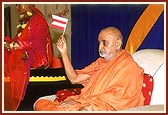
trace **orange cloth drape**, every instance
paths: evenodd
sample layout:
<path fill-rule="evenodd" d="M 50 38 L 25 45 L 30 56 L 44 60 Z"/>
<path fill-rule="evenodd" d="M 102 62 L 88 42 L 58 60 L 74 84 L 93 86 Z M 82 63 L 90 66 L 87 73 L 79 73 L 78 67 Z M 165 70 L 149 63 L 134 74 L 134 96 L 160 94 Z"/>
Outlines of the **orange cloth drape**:
<path fill-rule="evenodd" d="M 131 53 L 131 54 L 135 52 L 139 47 L 151 29 L 157 20 L 158 18 L 161 14 L 164 8 L 164 5 L 162 4 L 150 4 L 145 10 L 138 20 L 131 32 L 126 45 L 125 49 Z"/>
<path fill-rule="evenodd" d="M 143 82 L 143 69 L 138 66 L 133 60 L 130 54 L 123 50 L 117 57 L 110 62 L 106 62 L 103 58 L 100 58 L 89 66 L 85 68 L 82 70 L 77 70 L 78 73 L 81 73 L 90 74 L 91 76 L 90 80 L 87 83 L 83 84 L 85 86 L 82 90 L 80 95 L 68 97 L 66 100 L 72 98 L 76 100 L 74 101 L 78 101 L 82 103 L 80 104 L 75 104 L 71 106 L 63 108 L 58 107 L 56 103 L 50 100 L 44 99 L 38 100 L 35 105 L 35 110 L 56 110 L 60 111 L 77 110 L 81 107 L 91 104 L 91 105 L 95 111 L 109 111 L 125 109 L 129 108 L 143 105 L 144 101 L 143 95 L 141 91 Z"/>

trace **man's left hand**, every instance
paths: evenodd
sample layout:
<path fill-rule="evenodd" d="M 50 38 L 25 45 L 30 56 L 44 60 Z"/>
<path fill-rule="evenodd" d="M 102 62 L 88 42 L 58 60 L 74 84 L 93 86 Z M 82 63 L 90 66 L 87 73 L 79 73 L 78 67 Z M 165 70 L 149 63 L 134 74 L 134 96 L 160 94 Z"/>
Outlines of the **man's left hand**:
<path fill-rule="evenodd" d="M 81 104 L 81 103 L 72 99 L 67 99 L 69 100 L 66 100 L 61 103 L 60 103 L 59 107 L 66 107 L 76 104 Z"/>

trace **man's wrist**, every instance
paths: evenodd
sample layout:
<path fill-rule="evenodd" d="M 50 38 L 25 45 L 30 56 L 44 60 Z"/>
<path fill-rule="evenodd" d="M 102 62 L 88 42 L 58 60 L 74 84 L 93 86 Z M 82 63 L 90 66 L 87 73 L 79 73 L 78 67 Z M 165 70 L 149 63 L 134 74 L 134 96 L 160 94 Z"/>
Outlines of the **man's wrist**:
<path fill-rule="evenodd" d="M 59 54 L 63 57 L 67 56 L 68 58 L 68 53 L 66 52 L 64 52 Z"/>

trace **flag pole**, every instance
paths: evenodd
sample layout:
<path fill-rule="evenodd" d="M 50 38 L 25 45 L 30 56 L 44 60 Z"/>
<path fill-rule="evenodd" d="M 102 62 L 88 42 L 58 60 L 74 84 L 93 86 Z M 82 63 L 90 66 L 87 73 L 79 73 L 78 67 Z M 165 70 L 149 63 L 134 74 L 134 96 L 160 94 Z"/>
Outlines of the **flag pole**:
<path fill-rule="evenodd" d="M 68 20 L 66 23 L 66 25 L 63 32 L 62 36 L 64 36 L 67 24 Z"/>
<path fill-rule="evenodd" d="M 64 36 L 65 30 L 64 28 L 64 31 L 62 35 L 63 36 Z"/>

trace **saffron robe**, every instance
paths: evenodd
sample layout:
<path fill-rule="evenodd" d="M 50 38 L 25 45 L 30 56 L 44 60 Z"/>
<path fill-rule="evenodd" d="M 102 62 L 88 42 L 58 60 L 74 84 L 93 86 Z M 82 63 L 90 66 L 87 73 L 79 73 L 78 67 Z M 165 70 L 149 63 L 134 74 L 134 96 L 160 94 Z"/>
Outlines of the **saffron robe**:
<path fill-rule="evenodd" d="M 142 90 L 144 70 L 140 67 L 136 63 L 131 56 L 127 51 L 123 50 L 113 59 L 109 62 L 105 62 L 104 58 L 99 58 L 94 62 L 90 65 L 81 70 L 76 70 L 77 73 L 82 73 L 91 75 L 91 77 L 88 82 L 84 83 L 84 87 L 81 91 L 81 94 L 79 95 L 69 97 L 65 100 L 71 99 L 75 99 L 74 100 L 79 102 L 82 104 L 76 104 L 66 107 L 58 107 L 58 105 L 60 105 L 53 101 L 45 99 L 39 99 L 35 104 L 35 110 L 39 110 L 58 111 L 76 111 L 80 109 L 82 107 L 86 106 L 90 104 L 91 105 L 93 110 L 96 111 L 113 111 L 125 109 L 134 107 L 141 106 L 144 104 L 144 98 L 141 90 Z"/>
<path fill-rule="evenodd" d="M 34 13 L 28 22 L 26 26 L 22 32 L 21 36 L 19 37 L 16 35 L 12 40 L 7 37 L 5 37 L 5 41 L 8 42 L 16 41 L 19 43 L 20 47 L 18 50 L 14 50 L 8 51 L 5 48 L 4 75 L 4 104 L 4 110 L 9 111 L 17 110 L 21 101 L 23 100 L 29 80 L 30 74 L 30 69 L 35 69 L 40 67 L 43 66 L 47 68 L 51 65 L 53 57 L 53 51 L 52 42 L 49 30 L 48 25 L 44 17 L 40 11 L 34 7 L 30 6 Z M 28 56 L 28 57 L 25 62 L 22 60 L 22 56 L 24 52 L 27 52 Z"/>

